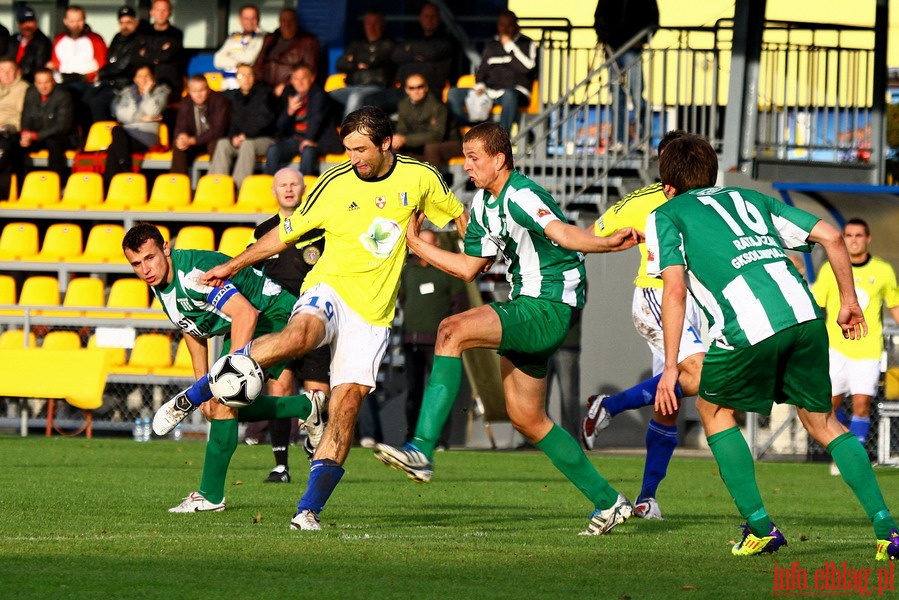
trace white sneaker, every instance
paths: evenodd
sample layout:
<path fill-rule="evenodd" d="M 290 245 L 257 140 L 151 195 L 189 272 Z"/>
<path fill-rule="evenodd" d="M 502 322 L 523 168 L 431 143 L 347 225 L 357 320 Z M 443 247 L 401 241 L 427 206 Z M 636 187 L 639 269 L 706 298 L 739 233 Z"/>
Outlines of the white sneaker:
<path fill-rule="evenodd" d="M 404 471 L 411 480 L 418 482 L 429 483 L 433 474 L 433 465 L 422 452 L 409 443 L 399 448 L 380 443 L 375 446 L 375 457 L 386 465 L 398 470 Z"/>
<path fill-rule="evenodd" d="M 180 392 L 175 397 L 163 404 L 155 414 L 153 420 L 153 430 L 156 435 L 163 436 L 167 434 L 171 431 L 182 421 L 198 407 L 192 404 L 187 398 L 185 392 Z"/>
<path fill-rule="evenodd" d="M 595 395 L 589 397 L 587 403 L 587 416 L 582 423 L 581 432 L 581 438 L 586 449 L 590 450 L 594 449 L 595 439 L 598 433 L 609 426 L 612 418 L 608 411 L 603 406 L 603 401 L 609 396 L 605 395 Z"/>
<path fill-rule="evenodd" d="M 216 512 L 225 510 L 226 506 L 225 499 L 221 502 L 217 504 L 210 502 L 198 492 L 192 492 L 178 505 L 169 509 L 168 512 L 173 513 L 185 513 L 204 512 L 209 511 Z"/>
<path fill-rule="evenodd" d="M 324 392 L 316 390 L 311 393 L 309 397 L 312 405 L 311 413 L 303 423 L 303 427 L 306 429 L 310 447 L 314 450 L 320 444 L 327 422 L 325 416 L 325 408 L 328 398 Z"/>
<path fill-rule="evenodd" d="M 316 513 L 308 509 L 305 509 L 295 515 L 290 524 L 290 529 L 292 530 L 321 531 L 320 519 Z"/>
<path fill-rule="evenodd" d="M 616 502 L 609 508 L 604 510 L 596 509 L 592 515 L 587 528 L 578 535 L 602 535 L 607 533 L 617 525 L 624 522 L 633 515 L 634 508 L 628 500 L 623 494 L 619 494 Z"/>
<path fill-rule="evenodd" d="M 663 520 L 660 508 L 655 498 L 646 498 L 642 500 L 639 500 L 634 506 L 634 515 L 640 518 L 651 520 Z"/>
<path fill-rule="evenodd" d="M 377 443 L 373 437 L 362 437 L 359 443 L 362 448 L 371 449 L 375 447 Z"/>
<path fill-rule="evenodd" d="M 837 477 L 841 476 L 841 473 L 835 462 L 832 462 L 830 465 L 829 472 L 831 476 L 833 476 Z"/>

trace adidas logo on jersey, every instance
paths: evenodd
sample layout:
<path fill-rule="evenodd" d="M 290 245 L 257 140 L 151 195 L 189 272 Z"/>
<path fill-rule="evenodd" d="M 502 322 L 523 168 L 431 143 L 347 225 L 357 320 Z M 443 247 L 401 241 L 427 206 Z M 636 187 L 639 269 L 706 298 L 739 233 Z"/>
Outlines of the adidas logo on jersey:
<path fill-rule="evenodd" d="M 359 208 L 359 207 L 354 201 L 349 205 L 348 210 L 348 211 L 352 211 L 360 209 Z"/>

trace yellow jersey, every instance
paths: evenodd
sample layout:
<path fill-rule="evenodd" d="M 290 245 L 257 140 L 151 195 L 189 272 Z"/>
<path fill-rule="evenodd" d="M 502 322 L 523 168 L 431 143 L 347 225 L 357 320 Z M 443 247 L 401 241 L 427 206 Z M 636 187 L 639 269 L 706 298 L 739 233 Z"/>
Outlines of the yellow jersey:
<path fill-rule="evenodd" d="M 279 225 L 279 237 L 285 244 L 293 244 L 305 233 L 313 229 L 324 229 L 326 251 L 304 279 L 302 291 L 320 283 L 325 283 L 334 289 L 346 303 L 372 325 L 389 327 L 393 320 L 401 272 L 407 255 L 405 239 L 407 224 L 415 211 L 421 211 L 439 228 L 463 213 L 464 208 L 435 168 L 428 164 L 397 154 L 390 171 L 382 177 L 367 180 L 359 177 L 349 161 L 332 168 L 321 176 L 301 206 Z"/>
<path fill-rule="evenodd" d="M 852 264 L 852 271 L 856 292 L 868 326 L 868 335 L 860 340 L 848 340 L 843 337 L 842 330 L 835 321 L 840 307 L 838 286 L 830 264 L 826 263 L 822 266 L 812 290 L 816 302 L 825 309 L 827 314 L 826 323 L 831 348 L 854 360 L 868 359 L 879 360 L 883 350 L 882 327 L 882 307 L 885 303 L 889 309 L 899 305 L 899 292 L 895 272 L 891 265 L 878 257 L 869 255 L 868 260 L 860 265 Z"/>
<path fill-rule="evenodd" d="M 663 191 L 661 181 L 637 190 L 625 196 L 603 214 L 594 224 L 594 232 L 596 236 L 606 237 L 623 228 L 630 227 L 645 232 L 647 219 L 650 213 L 667 201 Z M 662 280 L 647 275 L 647 265 L 648 251 L 645 243 L 640 243 L 639 248 L 641 256 L 641 262 L 634 283 L 637 287 L 648 288 L 663 288 Z"/>

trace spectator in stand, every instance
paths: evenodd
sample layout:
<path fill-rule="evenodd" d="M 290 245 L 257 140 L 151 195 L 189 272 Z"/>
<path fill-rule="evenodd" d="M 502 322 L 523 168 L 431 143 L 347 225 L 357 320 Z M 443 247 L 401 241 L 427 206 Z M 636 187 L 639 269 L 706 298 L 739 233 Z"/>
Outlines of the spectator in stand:
<path fill-rule="evenodd" d="M 152 27 L 143 28 L 139 31 L 133 63 L 134 68 L 147 65 L 152 68 L 158 83 L 166 85 L 170 90 L 169 102 L 177 102 L 181 97 L 183 86 L 183 32 L 170 23 L 172 9 L 170 0 L 153 0 L 150 10 Z"/>
<path fill-rule="evenodd" d="M 15 150 L 19 140 L 19 135 L 25 95 L 29 86 L 22 78 L 14 59 L 8 57 L 0 58 L 0 199 L 8 199 L 11 185 L 11 174 L 22 170 L 14 159 L 22 154 Z"/>
<path fill-rule="evenodd" d="M 214 66 L 225 73 L 226 77 L 224 83 L 225 89 L 236 89 L 238 85 L 235 78 L 238 65 L 243 64 L 253 65 L 261 52 L 266 34 L 259 26 L 260 21 L 258 7 L 251 5 L 246 5 L 240 8 L 238 19 L 242 30 L 229 35 L 214 56 Z"/>
<path fill-rule="evenodd" d="M 264 83 L 256 81 L 253 68 L 249 65 L 238 65 L 236 80 L 240 88 L 224 93 L 231 105 L 230 127 L 226 137 L 218 141 L 211 162 L 209 172 L 215 174 L 227 174 L 234 163 L 232 176 L 238 189 L 245 178 L 254 172 L 257 157 L 265 156 L 268 149 L 274 142 L 275 122 L 277 111 L 274 98 L 269 89 Z"/>
<path fill-rule="evenodd" d="M 363 18 L 364 39 L 355 40 L 348 45 L 344 53 L 336 62 L 336 70 L 346 74 L 346 86 L 332 91 L 330 96 L 344 106 L 344 117 L 364 105 L 368 96 L 384 91 L 393 82 L 395 66 L 390 57 L 394 47 L 394 42 L 384 37 L 386 26 L 384 15 L 379 11 L 369 9 Z"/>
<path fill-rule="evenodd" d="M 23 79 L 30 83 L 33 82 L 35 71 L 44 67 L 50 61 L 52 45 L 50 39 L 38 29 L 36 14 L 32 7 L 24 6 L 16 12 L 16 20 L 19 33 L 15 36 L 9 48 L 7 56 L 13 58 L 19 66 Z"/>
<path fill-rule="evenodd" d="M 136 153 L 142 154 L 159 143 L 159 128 L 170 91 L 164 83 L 158 85 L 150 67 L 144 66 L 136 70 L 133 79 L 133 84 L 119 91 L 113 102 L 113 111 L 115 118 L 120 124 L 112 129 L 112 141 L 107 151 L 107 157 L 104 175 L 104 184 L 107 191 L 114 174 L 132 171 L 132 155 Z"/>
<path fill-rule="evenodd" d="M 113 37 L 107 52 L 107 64 L 100 69 L 97 78 L 92 87 L 85 91 L 83 100 L 90 110 L 90 122 L 112 120 L 111 105 L 117 92 L 131 85 L 135 70 L 132 62 L 141 22 L 134 9 L 129 6 L 123 6 L 118 11 L 119 32 Z"/>
<path fill-rule="evenodd" d="M 9 51 L 12 38 L 8 29 L 0 23 L 0 57 L 6 56 Z"/>
<path fill-rule="evenodd" d="M 304 64 L 316 66 L 316 72 L 323 68 L 320 41 L 312 34 L 299 26 L 296 10 L 286 7 L 279 14 L 279 27 L 276 31 L 265 36 L 262 49 L 254 65 L 254 70 L 257 81 L 264 82 L 279 98 L 290 77 L 293 68 Z"/>
<path fill-rule="evenodd" d="M 71 139 L 74 115 L 74 108 L 71 96 L 66 90 L 56 84 L 51 70 L 46 67 L 34 71 L 34 85 L 26 91 L 24 102 L 19 143 L 22 153 L 28 153 L 43 149 L 48 150 L 48 168 L 58 174 L 61 182 L 65 182 L 68 175 L 68 169 L 65 151 L 72 146 Z M 25 173 L 19 173 L 20 181 Z"/>
<path fill-rule="evenodd" d="M 273 175 L 297 156 L 301 157 L 299 171 L 305 175 L 317 175 L 319 171 L 318 158 L 323 154 L 343 152 L 343 146 L 338 136 L 336 128 L 339 120 L 339 108 L 315 81 L 316 74 L 313 67 L 304 65 L 294 69 L 291 75 L 290 82 L 281 95 L 281 105 L 276 122 L 277 140 L 268 150 L 266 158 L 265 172 Z"/>
<path fill-rule="evenodd" d="M 444 31 L 439 8 L 434 4 L 426 1 L 419 14 L 420 35 L 394 46 L 391 57 L 397 68 L 395 78 L 398 86 L 389 88 L 366 99 L 366 102 L 378 106 L 390 115 L 397 111 L 399 102 L 404 98 L 403 85 L 410 75 L 418 74 L 424 77 L 430 89 L 439 99 L 453 72 L 457 50 L 456 41 Z"/>
<path fill-rule="evenodd" d="M 486 45 L 480 65 L 476 72 L 476 83 L 474 89 L 454 88 L 449 91 L 448 102 L 450 111 L 461 125 L 489 119 L 490 108 L 498 103 L 502 108 L 499 125 L 509 133 L 517 119 L 518 109 L 529 104 L 533 83 L 536 78 L 537 45 L 532 39 L 521 34 L 515 13 L 506 9 L 500 12 L 497 22 L 498 35 Z M 487 110 L 481 115 L 471 114 L 472 104 L 481 106 Z M 465 110 L 468 105 L 469 114 Z"/>
<path fill-rule="evenodd" d="M 214 154 L 216 143 L 226 135 L 230 120 L 230 104 L 222 93 L 211 91 L 204 76 L 198 73 L 188 80 L 188 94 L 180 102 L 174 133 L 173 155 L 171 172 L 176 173 L 188 174 L 188 168 L 198 154 L 205 153 Z"/>
<path fill-rule="evenodd" d="M 404 88 L 406 96 L 398 105 L 398 125 L 392 139 L 392 150 L 427 162 L 441 169 L 446 167 L 450 158 L 462 155 L 462 146 L 458 130 L 455 126 L 450 124 L 447 107 L 433 95 L 429 93 L 428 84 L 421 74 L 412 74 L 406 79 Z"/>

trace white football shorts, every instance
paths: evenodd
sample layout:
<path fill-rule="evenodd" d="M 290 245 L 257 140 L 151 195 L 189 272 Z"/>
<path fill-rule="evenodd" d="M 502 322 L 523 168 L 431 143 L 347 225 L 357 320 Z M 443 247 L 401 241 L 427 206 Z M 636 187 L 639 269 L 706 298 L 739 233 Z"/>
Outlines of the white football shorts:
<path fill-rule="evenodd" d="M 325 336 L 319 347 L 329 345 L 331 349 L 330 384 L 332 388 L 344 383 L 355 383 L 375 389 L 378 369 L 387 348 L 389 336 L 389 328 L 370 324 L 344 302 L 342 298 L 327 284 L 318 284 L 303 293 L 294 306 L 291 317 L 295 314 L 313 314 L 325 324 Z"/>
<path fill-rule="evenodd" d="M 881 372 L 881 361 L 872 359 L 851 359 L 839 352 L 829 349 L 830 368 L 829 372 L 832 386 L 832 396 L 841 396 L 846 394 L 876 396 Z"/>
<path fill-rule="evenodd" d="M 646 341 L 650 348 L 653 357 L 652 364 L 653 374 L 657 375 L 661 373 L 664 367 L 664 344 L 661 317 L 662 289 L 635 287 L 632 305 L 632 316 L 637 331 Z M 678 364 L 689 356 L 699 353 L 706 353 L 707 347 L 701 337 L 701 312 L 692 295 L 688 294 L 687 299 L 684 327 L 682 333 L 678 357 Z"/>

